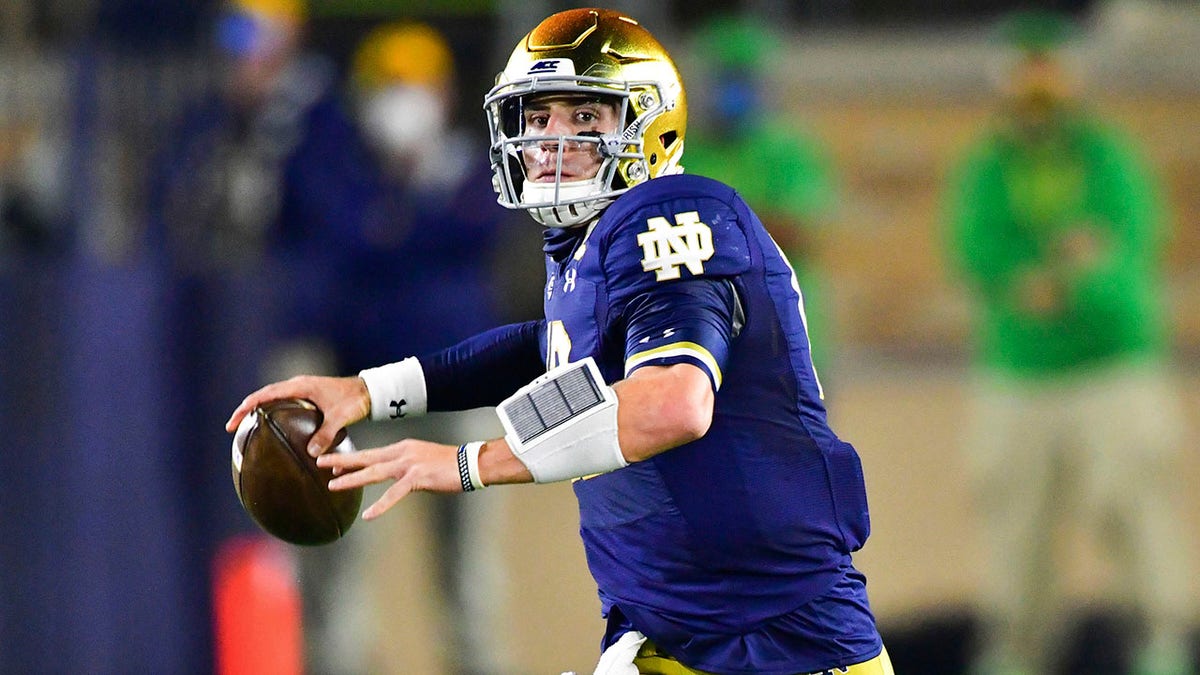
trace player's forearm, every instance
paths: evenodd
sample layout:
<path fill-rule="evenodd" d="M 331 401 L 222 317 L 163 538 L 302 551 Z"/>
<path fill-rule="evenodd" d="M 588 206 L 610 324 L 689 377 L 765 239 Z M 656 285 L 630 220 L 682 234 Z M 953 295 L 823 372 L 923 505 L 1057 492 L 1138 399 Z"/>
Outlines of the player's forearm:
<path fill-rule="evenodd" d="M 498 438 L 485 443 L 480 450 L 478 459 L 481 479 L 485 485 L 492 485 L 526 483 L 534 482 L 533 476 L 523 463 L 515 456 L 504 438 Z"/>
<path fill-rule="evenodd" d="M 523 323 L 506 325 L 469 338 L 452 347 L 433 354 L 420 356 L 420 361 L 424 371 L 429 411 L 451 411 L 496 405 L 518 388 L 544 372 L 538 335 L 542 322 L 530 321 Z"/>

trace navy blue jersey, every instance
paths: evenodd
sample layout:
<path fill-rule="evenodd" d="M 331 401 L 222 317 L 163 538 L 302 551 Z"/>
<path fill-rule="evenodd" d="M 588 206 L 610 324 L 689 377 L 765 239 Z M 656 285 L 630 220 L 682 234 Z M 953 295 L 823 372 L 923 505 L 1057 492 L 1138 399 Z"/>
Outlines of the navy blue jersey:
<path fill-rule="evenodd" d="M 690 362 L 707 372 L 716 393 L 713 423 L 704 437 L 616 471 L 575 482 L 586 554 L 610 623 L 610 641 L 623 626 L 637 628 L 690 667 L 717 672 L 796 673 L 873 658 L 881 649 L 861 575 L 852 567 L 850 553 L 863 545 L 870 527 L 858 453 L 828 428 L 819 382 L 811 364 L 801 294 L 792 269 L 759 220 L 731 187 L 703 177 L 682 175 L 650 180 L 621 196 L 566 255 L 547 255 L 546 324 L 541 339 L 548 367 L 593 356 L 610 384 L 645 366 Z"/>

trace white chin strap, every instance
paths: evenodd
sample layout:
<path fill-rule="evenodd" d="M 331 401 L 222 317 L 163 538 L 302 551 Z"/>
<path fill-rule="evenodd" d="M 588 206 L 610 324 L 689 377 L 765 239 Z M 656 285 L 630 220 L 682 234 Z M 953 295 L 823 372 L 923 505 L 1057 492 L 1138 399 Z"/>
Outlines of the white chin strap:
<path fill-rule="evenodd" d="M 595 217 L 597 213 L 611 202 L 612 198 L 599 198 L 588 200 L 583 198 L 596 194 L 599 190 L 596 179 L 567 182 L 536 182 L 524 181 L 521 197 L 521 203 L 535 205 L 525 207 L 535 221 L 546 227 L 572 227 L 588 222 Z"/>

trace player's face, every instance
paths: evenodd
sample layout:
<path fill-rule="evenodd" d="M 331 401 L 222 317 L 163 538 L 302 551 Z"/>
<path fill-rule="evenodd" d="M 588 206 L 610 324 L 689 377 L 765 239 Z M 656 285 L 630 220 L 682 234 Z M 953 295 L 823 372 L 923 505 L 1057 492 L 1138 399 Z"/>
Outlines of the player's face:
<path fill-rule="evenodd" d="M 522 150 L 527 179 L 534 182 L 554 182 L 559 172 L 559 158 L 561 145 L 561 180 L 566 182 L 590 179 L 597 174 L 602 160 L 597 143 L 567 140 L 560 142 L 559 136 L 569 136 L 609 134 L 616 132 L 619 114 L 614 104 L 578 96 L 552 96 L 535 98 L 525 104 L 523 115 L 523 135 L 548 137 L 543 141 L 526 144 Z"/>

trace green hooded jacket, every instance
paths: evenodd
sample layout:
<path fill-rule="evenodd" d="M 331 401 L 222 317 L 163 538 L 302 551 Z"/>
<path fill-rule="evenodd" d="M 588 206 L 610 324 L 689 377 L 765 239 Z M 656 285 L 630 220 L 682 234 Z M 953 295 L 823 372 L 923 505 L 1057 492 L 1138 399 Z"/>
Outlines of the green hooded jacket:
<path fill-rule="evenodd" d="M 974 144 L 951 176 L 945 202 L 950 257 L 975 299 L 978 363 L 993 370 L 1029 377 L 1052 375 L 1121 357 L 1161 356 L 1166 348 L 1161 261 L 1166 235 L 1164 207 L 1153 176 L 1136 153 L 1130 139 L 1080 109 L 1062 111 L 1051 126 L 1035 136 L 1018 132 L 1010 125 L 997 125 Z M 1058 300 L 1052 310 L 1031 311 L 1022 297 L 1022 283 L 1031 272 L 1048 281 Z"/>

